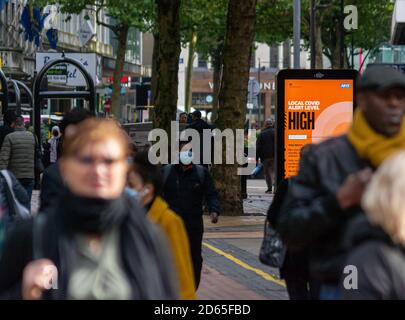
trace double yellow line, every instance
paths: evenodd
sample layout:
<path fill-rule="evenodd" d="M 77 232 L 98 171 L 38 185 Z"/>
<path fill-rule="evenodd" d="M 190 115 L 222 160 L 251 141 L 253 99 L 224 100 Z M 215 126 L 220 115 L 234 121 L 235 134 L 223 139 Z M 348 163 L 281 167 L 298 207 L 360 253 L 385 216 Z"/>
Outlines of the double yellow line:
<path fill-rule="evenodd" d="M 203 241 L 202 245 L 220 255 L 235 263 L 236 264 L 245 269 L 251 271 L 255 273 L 259 276 L 266 280 L 274 283 L 285 288 L 286 286 L 284 281 L 280 280 L 273 276 L 259 269 L 255 268 L 240 260 L 230 254 L 227 253 Z"/>

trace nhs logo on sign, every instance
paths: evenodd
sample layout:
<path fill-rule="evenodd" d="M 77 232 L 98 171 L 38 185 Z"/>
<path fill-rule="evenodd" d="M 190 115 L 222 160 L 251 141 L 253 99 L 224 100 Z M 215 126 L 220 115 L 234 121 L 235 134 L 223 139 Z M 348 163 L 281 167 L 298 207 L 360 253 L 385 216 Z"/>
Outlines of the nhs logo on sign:
<path fill-rule="evenodd" d="M 342 83 L 341 86 L 342 89 L 346 88 L 350 88 L 350 84 L 346 83 Z"/>

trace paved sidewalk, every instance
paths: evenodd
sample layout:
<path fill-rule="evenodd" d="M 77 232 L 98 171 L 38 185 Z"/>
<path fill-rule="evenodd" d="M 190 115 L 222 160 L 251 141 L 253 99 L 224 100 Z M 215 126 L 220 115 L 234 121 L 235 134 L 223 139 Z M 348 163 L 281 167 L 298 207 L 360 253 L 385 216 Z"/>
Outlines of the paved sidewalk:
<path fill-rule="evenodd" d="M 267 186 L 264 179 L 256 179 L 258 180 L 249 179 L 247 182 L 247 191 L 248 195 L 247 199 L 243 200 L 244 215 L 266 215 L 269 207 L 273 199 L 274 195 L 265 193 Z"/>
<path fill-rule="evenodd" d="M 230 278 L 223 275 L 214 269 L 204 265 L 203 266 L 200 286 L 197 292 L 197 296 L 199 300 L 266 300 L 266 298 L 250 290 L 244 286 L 238 283 Z"/>

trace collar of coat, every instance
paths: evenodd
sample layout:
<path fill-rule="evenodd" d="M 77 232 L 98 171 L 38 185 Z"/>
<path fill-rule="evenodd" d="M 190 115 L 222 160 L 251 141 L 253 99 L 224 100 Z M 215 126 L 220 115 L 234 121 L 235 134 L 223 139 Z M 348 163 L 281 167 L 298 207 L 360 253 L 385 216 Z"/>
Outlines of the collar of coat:
<path fill-rule="evenodd" d="M 162 197 L 156 196 L 148 212 L 148 216 L 152 221 L 156 223 L 157 222 L 161 219 L 162 216 L 168 208 L 168 204 L 161 198 Z"/>

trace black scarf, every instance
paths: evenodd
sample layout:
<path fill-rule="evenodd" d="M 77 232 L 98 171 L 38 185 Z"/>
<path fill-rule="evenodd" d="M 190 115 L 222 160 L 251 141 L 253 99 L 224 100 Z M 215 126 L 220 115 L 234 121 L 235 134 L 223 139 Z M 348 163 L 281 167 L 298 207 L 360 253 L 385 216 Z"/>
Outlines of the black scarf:
<path fill-rule="evenodd" d="M 118 199 L 108 201 L 97 199 L 84 199 L 68 193 L 65 197 L 61 197 L 59 204 L 52 207 L 51 211 L 41 216 L 46 220 L 44 224 L 42 244 L 38 243 L 41 250 L 41 257 L 48 258 L 53 261 L 58 268 L 59 276 L 59 290 L 51 290 L 45 293 L 44 299 L 65 299 L 70 275 L 75 263 L 72 258 L 74 247 L 74 234 L 82 232 L 96 232 L 100 234 L 114 226 L 118 228 L 120 235 L 120 250 L 124 269 L 132 288 L 132 299 L 176 299 L 178 295 L 174 275 L 173 262 L 169 254 L 169 248 L 165 244 L 161 234 L 147 219 L 143 210 L 139 206 L 136 201 L 126 196 L 122 196 Z M 61 213 L 59 208 L 63 208 Z"/>
<path fill-rule="evenodd" d="M 93 233 L 100 234 L 115 226 L 119 225 L 125 217 L 127 213 L 126 207 L 124 201 L 121 197 L 113 200 L 108 200 L 93 198 L 88 198 L 75 196 L 71 192 L 67 191 L 64 197 L 63 218 L 66 228 L 74 232 Z"/>

